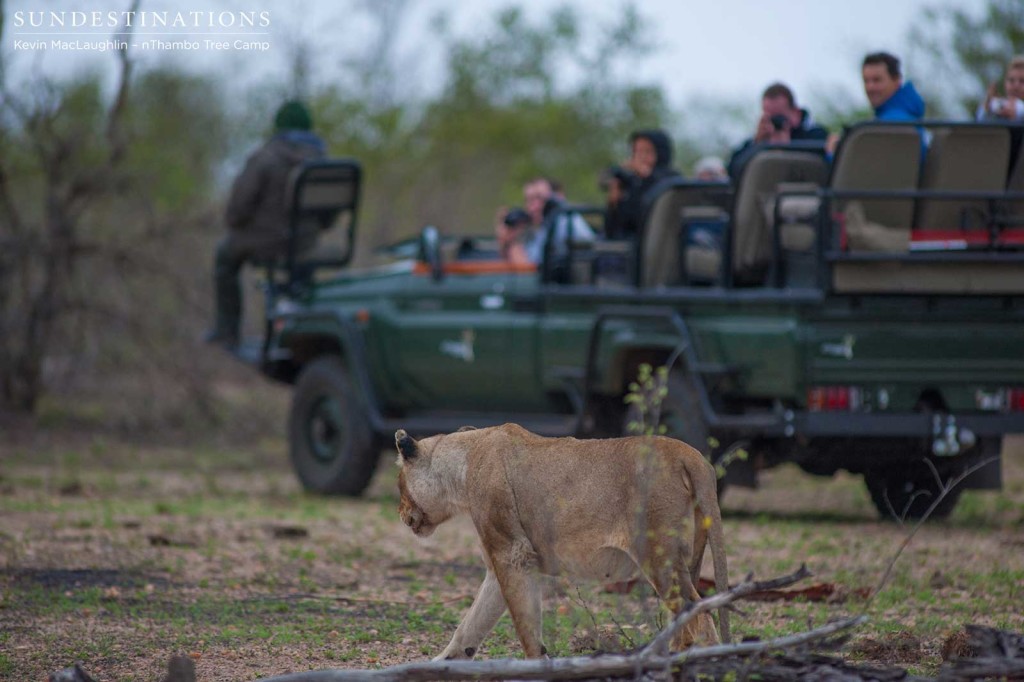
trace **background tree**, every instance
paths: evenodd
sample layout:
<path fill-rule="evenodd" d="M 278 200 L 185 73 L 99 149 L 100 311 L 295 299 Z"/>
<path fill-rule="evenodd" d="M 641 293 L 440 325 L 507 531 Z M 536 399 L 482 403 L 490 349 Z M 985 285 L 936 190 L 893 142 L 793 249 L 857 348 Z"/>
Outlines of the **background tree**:
<path fill-rule="evenodd" d="M 216 171 L 230 144 L 226 114 L 214 82 L 161 68 L 136 75 L 132 57 L 124 51 L 115 54 L 119 66 L 113 91 L 105 91 L 99 74 L 89 73 L 62 81 L 38 77 L 13 83 L 5 62 L 0 73 L 0 332 L 0 412 L 35 412 L 48 387 L 119 394 L 133 405 L 123 413 L 134 426 L 148 413 L 191 410 L 213 416 L 209 387 L 202 379 L 202 365 L 190 362 L 182 349 L 194 346 L 194 334 L 179 324 L 183 311 L 201 307 L 195 282 L 196 254 L 209 251 L 201 242 L 216 193 Z M 157 396 L 151 389 L 166 379 Z M 202 257 L 204 278 L 209 265 Z"/>
<path fill-rule="evenodd" d="M 447 53 L 443 90 L 436 96 L 418 104 L 385 96 L 358 97 L 358 89 L 333 83 L 313 95 L 316 124 L 336 154 L 358 157 L 366 170 L 366 194 L 359 247 L 364 256 L 369 247 L 413 234 L 424 224 L 433 223 L 446 232 L 489 234 L 496 205 L 521 202 L 521 182 L 537 174 L 553 176 L 564 182 L 573 201 L 598 201 L 597 171 L 626 155 L 626 137 L 633 128 L 669 124 L 669 112 L 661 88 L 638 85 L 615 73 L 649 52 L 642 39 L 647 27 L 631 6 L 611 25 L 598 27 L 593 36 L 583 34 L 576 13 L 563 7 L 532 23 L 519 8 L 501 10 L 488 27 L 471 37 L 452 36 L 442 15 L 433 22 Z M 394 43 L 373 42 L 371 59 L 349 59 L 356 84 L 379 79 L 381 69 L 396 63 Z M 394 34 L 395 14 L 383 10 L 374 14 L 383 34 Z M 391 70 L 389 82 L 400 82 L 402 74 Z"/>

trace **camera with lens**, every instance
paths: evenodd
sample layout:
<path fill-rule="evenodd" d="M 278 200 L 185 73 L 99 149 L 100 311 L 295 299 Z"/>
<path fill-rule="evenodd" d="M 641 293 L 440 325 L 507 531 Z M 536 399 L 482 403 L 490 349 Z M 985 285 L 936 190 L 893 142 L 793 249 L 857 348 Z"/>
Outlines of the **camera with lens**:
<path fill-rule="evenodd" d="M 786 130 L 789 126 L 789 122 L 787 117 L 781 113 L 770 117 L 770 121 L 774 130 L 779 131 Z"/>
<path fill-rule="evenodd" d="M 1004 98 L 997 97 L 993 97 L 990 101 L 989 108 L 989 113 L 995 114 L 1002 110 L 1008 103 L 1008 99 Z"/>
<path fill-rule="evenodd" d="M 526 211 L 521 208 L 516 207 L 509 210 L 506 214 L 503 220 L 504 224 L 510 228 L 521 227 L 531 223 L 531 217 Z"/>
<path fill-rule="evenodd" d="M 603 191 L 607 191 L 612 179 L 617 180 L 622 187 L 629 187 L 633 182 L 636 177 L 633 172 L 618 165 L 614 165 L 605 169 L 599 176 L 599 188 Z"/>

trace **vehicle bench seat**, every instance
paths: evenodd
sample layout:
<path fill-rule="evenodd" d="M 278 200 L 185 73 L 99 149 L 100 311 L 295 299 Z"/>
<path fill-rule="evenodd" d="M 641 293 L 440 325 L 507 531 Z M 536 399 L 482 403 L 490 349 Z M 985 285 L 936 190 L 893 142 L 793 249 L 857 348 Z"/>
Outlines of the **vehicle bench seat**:
<path fill-rule="evenodd" d="M 932 197 L 885 199 L 869 197 L 834 201 L 833 211 L 842 217 L 838 248 L 850 256 L 833 260 L 832 289 L 840 293 L 1024 294 L 1024 265 L 1012 256 L 987 259 L 977 255 L 992 243 L 989 230 L 997 219 L 993 202 L 974 199 L 936 199 Z M 842 141 L 829 187 L 834 190 L 908 190 L 964 192 L 1002 192 L 1006 186 L 1012 139 L 1007 128 L 980 126 L 930 128 L 930 144 L 923 164 L 920 160 L 921 132 L 915 127 L 869 126 L 855 129 Z M 1019 247 L 1017 230 L 1005 230 L 998 245 Z M 871 258 L 884 252 L 900 256 L 900 261 Z"/>

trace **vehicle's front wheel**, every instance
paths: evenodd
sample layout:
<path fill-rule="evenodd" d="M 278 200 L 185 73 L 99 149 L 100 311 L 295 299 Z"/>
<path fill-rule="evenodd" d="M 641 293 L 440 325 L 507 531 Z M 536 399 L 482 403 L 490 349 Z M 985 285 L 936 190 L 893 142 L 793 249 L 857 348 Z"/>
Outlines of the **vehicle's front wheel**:
<path fill-rule="evenodd" d="M 297 475 L 306 490 L 323 494 L 360 495 L 369 484 L 377 465 L 379 454 L 373 447 L 373 440 L 365 409 L 360 402 L 341 359 L 332 356 L 319 358 L 308 365 L 302 372 L 295 387 L 289 419 L 290 456 Z"/>
<path fill-rule="evenodd" d="M 905 467 L 868 471 L 864 473 L 865 483 L 874 505 L 882 517 L 888 520 L 917 520 L 923 518 L 931 506 L 942 493 L 942 485 L 930 468 L 923 462 L 908 463 Z M 958 486 L 947 491 L 931 512 L 928 518 L 941 519 L 948 517 L 957 504 L 962 489 Z"/>

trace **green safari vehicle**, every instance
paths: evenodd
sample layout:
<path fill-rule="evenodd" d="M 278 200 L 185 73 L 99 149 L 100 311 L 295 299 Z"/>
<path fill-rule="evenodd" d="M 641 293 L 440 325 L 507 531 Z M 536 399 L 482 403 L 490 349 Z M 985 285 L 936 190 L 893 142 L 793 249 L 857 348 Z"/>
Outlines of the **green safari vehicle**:
<path fill-rule="evenodd" d="M 725 484 L 755 486 L 759 470 L 790 460 L 812 474 L 829 476 L 841 469 L 862 475 L 875 506 L 884 517 L 948 516 L 963 488 L 1000 488 L 1003 435 L 1024 432 L 1024 159 L 1020 126 L 927 121 L 912 125 L 863 123 L 847 130 L 833 159 L 814 146 L 765 147 L 754 156 L 735 185 L 667 179 L 648 203 L 644 230 L 637 242 L 595 241 L 548 252 L 540 267 L 516 267 L 498 259 L 488 239 L 447 237 L 428 225 L 417 239 L 389 248 L 390 262 L 367 269 L 350 268 L 361 176 L 357 161 L 311 162 L 294 178 L 292 223 L 315 214 L 325 226 L 315 252 L 290 255 L 268 272 L 265 339 L 252 358 L 268 377 L 295 385 L 289 423 L 290 457 L 302 485 L 313 492 L 360 495 L 398 427 L 416 436 L 514 421 L 540 434 L 611 437 L 624 434 L 636 414 L 625 399 L 642 366 L 668 366 L 660 420 L 667 430 L 717 462 L 729 462 Z M 594 221 L 584 208 L 563 206 L 554 211 L 579 211 Z"/>

